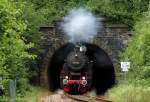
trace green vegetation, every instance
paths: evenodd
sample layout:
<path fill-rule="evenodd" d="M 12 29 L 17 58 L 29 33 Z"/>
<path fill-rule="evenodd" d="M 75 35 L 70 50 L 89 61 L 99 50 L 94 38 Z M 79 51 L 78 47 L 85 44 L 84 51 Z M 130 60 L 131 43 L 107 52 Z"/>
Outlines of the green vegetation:
<path fill-rule="evenodd" d="M 134 27 L 133 36 L 130 40 L 128 44 L 128 46 L 125 50 L 121 55 L 121 60 L 126 60 L 131 62 L 131 68 L 129 74 L 131 79 L 132 78 L 136 80 L 148 80 L 150 77 L 150 41 L 149 43 L 150 35 L 150 28 L 149 30 L 150 24 L 150 7 L 147 12 L 143 13 L 143 17 L 138 21 L 137 22 Z"/>
<path fill-rule="evenodd" d="M 147 11 L 149 2 L 149 0 L 143 0 L 145 1 L 141 0 L 100 0 L 102 1 L 96 0 L 89 0 L 87 3 L 88 8 L 89 8 L 94 12 L 99 15 L 105 16 L 112 20 L 112 22 L 118 23 L 116 22 L 121 22 L 125 24 L 126 24 L 132 28 L 132 27 L 137 19 L 140 17 L 141 17 L 142 12 Z"/>
<path fill-rule="evenodd" d="M 84 7 L 90 10 L 97 16 L 104 16 L 110 19 L 111 22 L 127 24 L 132 32 L 133 36 L 131 37 L 127 47 L 121 52 L 120 59 L 122 61 L 131 61 L 131 67 L 129 71 L 127 79 L 127 83 L 124 83 L 124 80 L 120 78 L 118 85 L 113 88 L 112 90 L 108 91 L 107 95 L 116 102 L 148 102 L 149 100 L 150 87 L 149 89 L 150 81 L 150 41 L 149 43 L 150 35 L 150 3 L 149 5 L 150 0 L 66 0 L 19 0 L 0 0 L 0 77 L 4 78 L 0 82 L 0 88 L 3 87 L 5 93 L 5 97 L 0 97 L 0 101 L 8 97 L 8 81 L 11 79 L 17 79 L 17 97 L 18 101 L 25 102 L 30 100 L 25 100 L 28 98 L 33 101 L 37 101 L 35 99 L 29 96 L 37 96 L 34 94 L 40 95 L 41 89 L 36 88 L 32 89 L 29 83 L 29 79 L 38 74 L 38 69 L 37 56 L 41 51 L 39 45 L 39 40 L 42 35 L 39 31 L 39 27 L 42 25 L 53 25 L 54 21 L 59 19 L 64 16 L 67 12 L 75 7 Z M 29 91 L 33 95 L 27 95 Z M 137 98 L 133 98 L 137 96 Z"/>
<path fill-rule="evenodd" d="M 26 95 L 23 97 L 19 97 L 17 98 L 17 102 L 40 102 L 41 101 L 43 97 L 49 96 L 51 94 L 48 90 L 40 88 L 41 87 L 32 87 L 30 91 L 28 91 Z"/>
<path fill-rule="evenodd" d="M 107 92 L 106 96 L 110 99 L 115 102 L 149 102 L 150 98 L 149 95 L 150 97 L 150 87 L 146 86 L 131 84 L 127 83 L 129 84 L 125 83 L 127 84 L 120 84 L 116 86 Z"/>
<path fill-rule="evenodd" d="M 43 89 L 39 87 L 30 87 L 30 90 L 26 92 L 26 95 L 22 97 L 21 96 L 17 97 L 16 102 L 40 102 L 40 99 L 41 101 L 43 97 L 48 96 L 51 94 L 50 92 L 45 89 Z M 0 102 L 8 102 L 12 100 L 8 97 L 0 97 Z"/>
<path fill-rule="evenodd" d="M 130 61 L 131 63 L 131 67 L 127 75 L 128 76 L 126 80 L 120 80 L 117 86 L 116 86 L 107 92 L 109 93 L 105 94 L 111 99 L 116 102 L 149 102 L 150 100 L 150 60 L 150 41 L 149 43 L 150 37 L 150 28 L 149 30 L 150 24 L 150 6 L 148 10 L 148 11 L 144 13 L 143 12 L 143 17 L 141 17 L 139 21 L 137 21 L 135 25 L 132 33 L 133 33 L 133 37 L 130 40 L 127 47 L 124 50 L 121 54 L 121 60 L 124 61 Z"/>
<path fill-rule="evenodd" d="M 28 69 L 26 66 L 26 63 L 28 59 L 32 59 L 36 56 L 35 55 L 28 53 L 30 52 L 26 51 L 34 45 L 31 43 L 27 43 L 27 44 L 23 41 L 25 40 L 23 36 L 21 36 L 22 32 L 23 34 L 27 26 L 26 25 L 24 21 L 21 17 L 22 16 L 22 12 L 20 8 L 19 10 L 13 3 L 6 0 L 1 0 L 0 3 L 0 75 L 3 79 L 4 80 L 0 81 L 0 85 L 3 85 L 4 91 L 5 89 L 5 94 L 7 94 L 7 90 L 8 84 L 9 79 L 16 79 L 17 81 L 17 85 L 18 89 L 17 92 L 20 93 L 24 93 L 28 85 L 27 73 Z"/>

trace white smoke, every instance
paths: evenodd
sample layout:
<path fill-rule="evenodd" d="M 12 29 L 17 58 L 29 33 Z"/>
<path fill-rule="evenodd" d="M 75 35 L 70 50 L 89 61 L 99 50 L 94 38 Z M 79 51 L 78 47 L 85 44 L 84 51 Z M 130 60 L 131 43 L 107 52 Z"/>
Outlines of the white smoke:
<path fill-rule="evenodd" d="M 89 42 L 97 33 L 98 26 L 101 26 L 98 23 L 98 22 L 95 16 L 90 12 L 82 8 L 77 8 L 79 9 L 74 9 L 70 11 L 68 15 L 64 18 L 64 23 L 62 25 L 64 32 L 69 36 L 70 42 L 78 42 L 82 41 L 85 42 Z"/>

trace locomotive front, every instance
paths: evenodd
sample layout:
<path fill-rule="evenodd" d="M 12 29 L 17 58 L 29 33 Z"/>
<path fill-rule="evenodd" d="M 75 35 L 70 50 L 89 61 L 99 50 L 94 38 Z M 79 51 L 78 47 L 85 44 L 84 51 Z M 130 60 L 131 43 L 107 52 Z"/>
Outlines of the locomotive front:
<path fill-rule="evenodd" d="M 92 75 L 92 61 L 89 60 L 85 53 L 86 53 L 86 48 L 85 46 L 81 44 L 77 44 L 74 49 L 74 50 L 70 52 L 65 60 L 65 64 L 64 62 L 63 67 L 60 74 L 60 82 L 61 86 L 64 90 L 66 93 L 75 94 L 82 94 L 86 92 L 90 89 L 91 85 Z"/>

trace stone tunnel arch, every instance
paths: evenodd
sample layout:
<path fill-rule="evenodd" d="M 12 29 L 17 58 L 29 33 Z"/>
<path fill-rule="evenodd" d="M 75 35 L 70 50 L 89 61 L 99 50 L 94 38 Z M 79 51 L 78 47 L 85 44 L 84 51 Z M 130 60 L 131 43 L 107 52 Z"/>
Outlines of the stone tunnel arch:
<path fill-rule="evenodd" d="M 105 51 L 110 57 L 114 64 L 115 69 L 116 67 L 116 66 L 119 62 L 118 58 L 118 54 L 123 48 L 126 44 L 131 34 L 130 33 L 127 26 L 123 24 L 110 24 L 109 20 L 105 19 L 102 22 L 102 28 L 98 33 L 98 34 L 94 39 L 92 43 L 97 45 Z M 40 55 L 40 76 L 39 81 L 40 79 L 40 85 L 46 88 L 49 88 L 48 79 L 48 75 L 47 77 L 49 63 L 53 54 L 56 50 L 62 46 L 67 43 L 67 39 L 63 36 L 65 36 L 61 29 L 59 25 L 61 21 L 60 19 L 60 21 L 56 21 L 54 25 L 52 26 L 42 26 L 40 29 L 40 30 L 43 34 L 41 37 L 41 41 L 40 45 L 43 50 Z"/>
<path fill-rule="evenodd" d="M 110 58 L 106 52 L 102 49 L 96 45 L 95 44 L 85 43 L 84 44 L 87 49 L 86 53 L 85 53 L 89 60 L 93 61 L 92 74 L 92 81 L 88 82 L 93 86 L 90 88 L 94 89 L 92 88 L 96 89 L 97 94 L 103 94 L 109 88 L 113 86 L 115 82 L 115 73 L 113 64 Z M 57 50 L 56 50 L 51 59 L 50 65 L 48 69 L 49 69 L 48 73 L 49 79 L 49 85 L 51 90 L 54 91 L 61 88 L 60 85 L 60 73 L 63 67 L 63 64 L 66 62 L 64 61 L 68 54 L 74 49 L 75 45 L 71 43 L 68 43 L 64 45 Z"/>

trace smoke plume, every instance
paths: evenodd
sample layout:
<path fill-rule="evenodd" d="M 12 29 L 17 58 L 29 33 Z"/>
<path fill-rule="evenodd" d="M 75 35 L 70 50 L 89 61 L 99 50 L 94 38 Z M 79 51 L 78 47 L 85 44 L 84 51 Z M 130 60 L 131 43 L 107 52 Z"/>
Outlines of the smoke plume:
<path fill-rule="evenodd" d="M 64 16 L 64 21 L 62 25 L 63 30 L 67 35 L 69 38 L 70 42 L 74 42 L 73 43 L 81 41 L 85 42 L 89 42 L 97 33 L 98 26 L 100 26 L 100 24 L 98 24 L 98 22 L 95 16 L 90 12 L 82 8 L 77 8 L 79 9 L 74 9 L 70 11 L 68 15 L 65 18 Z"/>

